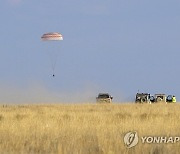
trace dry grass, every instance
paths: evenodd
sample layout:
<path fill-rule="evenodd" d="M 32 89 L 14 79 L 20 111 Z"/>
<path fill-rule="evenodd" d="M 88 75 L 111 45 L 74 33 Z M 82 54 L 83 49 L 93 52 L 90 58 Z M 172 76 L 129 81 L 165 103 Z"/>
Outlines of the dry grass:
<path fill-rule="evenodd" d="M 91 104 L 83 104 L 79 105 L 28 105 L 0 106 L 0 153 L 40 153 L 47 154 L 45 153 L 74 154 L 105 154 L 136 153 L 153 154 L 166 153 L 168 154 L 179 153 L 180 149 L 180 143 L 174 144 L 144 144 L 140 143 L 135 147 L 128 149 L 124 146 L 123 140 L 125 133 L 131 130 L 137 131 L 139 136 L 180 136 L 180 105 L 176 104 L 153 105 L 123 104 L 109 104 L 105 105 Z"/>

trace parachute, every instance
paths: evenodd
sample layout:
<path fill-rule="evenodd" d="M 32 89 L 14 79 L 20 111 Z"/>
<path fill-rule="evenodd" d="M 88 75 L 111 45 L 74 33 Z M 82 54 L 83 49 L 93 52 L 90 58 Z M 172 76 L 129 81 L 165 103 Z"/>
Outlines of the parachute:
<path fill-rule="evenodd" d="M 42 38 L 41 36 L 42 41 L 58 41 L 63 40 L 63 36 L 59 33 L 55 32 L 53 33 L 49 33 L 43 34 Z"/>
<path fill-rule="evenodd" d="M 52 76 L 55 77 L 55 68 L 57 59 L 59 47 L 59 41 L 62 41 L 63 39 L 63 38 L 62 34 L 61 34 L 57 32 L 49 32 L 51 33 L 46 33 L 41 36 L 41 39 L 44 43 L 45 41 L 50 42 L 46 45 L 49 45 L 46 47 L 50 49 L 48 50 L 57 50 L 55 51 L 49 51 L 49 56 L 51 60 L 51 63 L 53 74 Z M 57 40 L 57 43 L 49 43 L 54 41 L 56 42 Z M 58 47 L 58 48 L 54 49 L 56 47 L 54 46 Z M 58 45 L 57 44 L 58 42 Z"/>

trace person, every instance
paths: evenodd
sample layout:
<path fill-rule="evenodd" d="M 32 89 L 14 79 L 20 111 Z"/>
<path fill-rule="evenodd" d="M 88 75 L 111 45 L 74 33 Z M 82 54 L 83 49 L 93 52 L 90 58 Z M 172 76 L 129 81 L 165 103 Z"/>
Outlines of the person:
<path fill-rule="evenodd" d="M 172 103 L 176 103 L 176 98 L 173 94 L 172 101 Z"/>

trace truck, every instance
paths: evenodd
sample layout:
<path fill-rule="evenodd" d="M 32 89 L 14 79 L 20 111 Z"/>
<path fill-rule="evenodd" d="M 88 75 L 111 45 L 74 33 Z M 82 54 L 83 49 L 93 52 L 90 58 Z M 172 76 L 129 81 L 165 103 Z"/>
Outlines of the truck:
<path fill-rule="evenodd" d="M 113 97 L 108 93 L 100 93 L 99 93 L 97 98 L 96 96 L 96 102 L 99 103 L 112 103 L 112 101 Z"/>
<path fill-rule="evenodd" d="M 149 103 L 150 105 L 151 101 L 151 95 L 148 93 L 137 93 L 135 99 L 135 103 Z"/>
<path fill-rule="evenodd" d="M 157 103 L 166 103 L 166 98 L 167 98 L 166 94 L 155 94 L 154 97 L 154 102 Z"/>

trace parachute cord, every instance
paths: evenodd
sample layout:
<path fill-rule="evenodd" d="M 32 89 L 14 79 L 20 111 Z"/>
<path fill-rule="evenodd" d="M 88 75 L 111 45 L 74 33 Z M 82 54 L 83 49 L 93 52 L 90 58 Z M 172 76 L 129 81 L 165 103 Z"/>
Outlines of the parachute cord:
<path fill-rule="evenodd" d="M 54 54 L 52 55 L 51 56 L 51 66 L 53 75 L 54 77 L 56 65 L 57 64 L 58 54 Z"/>
<path fill-rule="evenodd" d="M 53 64 L 52 62 L 52 70 L 53 76 L 55 74 L 55 70 L 56 62 Z"/>
<path fill-rule="evenodd" d="M 51 44 L 51 46 L 49 48 L 50 50 L 47 49 L 47 51 L 49 58 L 50 62 L 49 60 L 50 64 L 50 68 L 53 76 L 54 77 L 56 67 L 58 58 L 59 58 L 59 49 L 60 51 L 59 47 L 58 49 L 54 47 L 55 46 Z"/>

